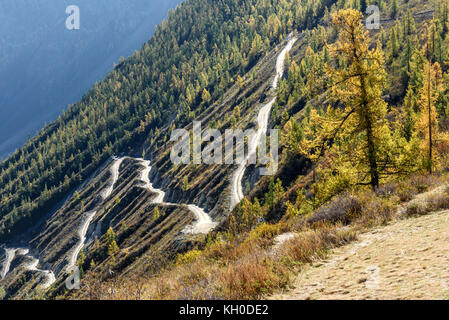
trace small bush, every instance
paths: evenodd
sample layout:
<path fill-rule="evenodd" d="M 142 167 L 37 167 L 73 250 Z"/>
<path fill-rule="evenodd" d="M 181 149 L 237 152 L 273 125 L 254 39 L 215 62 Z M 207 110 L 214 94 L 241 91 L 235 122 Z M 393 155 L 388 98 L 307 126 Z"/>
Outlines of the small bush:
<path fill-rule="evenodd" d="M 395 183 L 388 183 L 384 185 L 383 185 L 376 189 L 376 195 L 380 197 L 389 197 L 397 193 L 398 185 Z"/>
<path fill-rule="evenodd" d="M 426 207 L 423 206 L 416 203 L 412 203 L 414 204 L 409 204 L 406 209 L 405 214 L 408 217 L 423 215 L 427 213 L 428 212 Z"/>
<path fill-rule="evenodd" d="M 374 197 L 372 193 L 366 195 L 364 199 L 362 199 L 363 206 L 362 214 L 359 223 L 364 227 L 370 227 L 378 225 L 383 225 L 392 220 L 394 215 L 396 211 L 396 207 L 387 199 L 383 198 L 378 198 Z"/>
<path fill-rule="evenodd" d="M 398 196 L 400 201 L 402 202 L 406 202 L 412 200 L 417 193 L 418 193 L 417 190 L 412 184 L 408 183 L 401 183 L 398 187 L 396 191 L 397 196 Z"/>
<path fill-rule="evenodd" d="M 356 235 L 354 231 L 347 229 L 330 225 L 331 224 L 322 224 L 319 229 L 301 232 L 298 236 L 288 241 L 283 248 L 285 256 L 289 257 L 291 261 L 298 263 L 309 263 L 318 258 L 323 258 L 328 250 L 334 247 L 346 244 L 356 239 Z"/>
<path fill-rule="evenodd" d="M 249 233 L 247 239 L 246 237 L 245 242 L 254 241 L 254 240 L 263 239 L 271 240 L 272 239 L 281 233 L 282 226 L 278 224 L 271 224 L 263 223 L 259 225 Z"/>
<path fill-rule="evenodd" d="M 330 222 L 335 223 L 340 222 L 346 225 L 352 221 L 362 213 L 362 206 L 359 200 L 352 196 L 345 195 L 339 197 L 331 202 L 331 203 L 320 208 L 310 218 L 306 219 L 309 224 L 313 224 L 319 222 Z"/>
<path fill-rule="evenodd" d="M 435 194 L 428 197 L 425 201 L 418 203 L 412 203 L 407 206 L 405 213 L 407 217 L 423 215 L 440 210 L 444 210 L 449 209 L 449 194 L 446 190 L 446 192 Z"/>
<path fill-rule="evenodd" d="M 220 281 L 225 289 L 225 299 L 244 299 L 246 300 L 259 299 L 266 295 L 271 293 L 276 289 L 285 288 L 289 282 L 289 271 L 283 266 L 268 258 L 253 256 L 248 256 L 245 260 L 232 265 L 223 273 Z"/>
<path fill-rule="evenodd" d="M 432 196 L 428 199 L 428 203 L 427 206 L 431 211 L 444 210 L 449 209 L 449 194 L 447 193 L 443 193 L 441 194 L 437 194 Z"/>
<path fill-rule="evenodd" d="M 180 264 L 184 264 L 191 263 L 195 261 L 202 255 L 202 251 L 200 250 L 192 250 L 182 254 L 178 255 L 176 263 L 179 265 Z"/>
<path fill-rule="evenodd" d="M 415 176 L 410 179 L 410 184 L 414 187 L 416 188 L 418 193 L 422 193 L 426 191 L 432 186 L 439 183 L 440 182 L 438 178 L 434 175 L 417 175 L 419 176 Z"/>

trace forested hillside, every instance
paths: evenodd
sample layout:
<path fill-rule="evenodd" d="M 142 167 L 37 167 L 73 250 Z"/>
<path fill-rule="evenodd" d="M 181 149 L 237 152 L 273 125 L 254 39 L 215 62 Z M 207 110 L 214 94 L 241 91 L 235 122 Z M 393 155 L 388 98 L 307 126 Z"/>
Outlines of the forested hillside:
<path fill-rule="evenodd" d="M 448 49 L 447 45 L 448 5 L 446 1 L 435 1 L 435 8 L 423 6 L 417 1 L 418 11 L 413 12 L 404 5 L 401 16 L 393 5 L 388 16 L 396 18 L 388 24 L 383 24 L 380 31 L 368 33 L 359 22 L 363 16 L 357 12 L 347 12 L 332 16 L 331 20 L 337 32 L 320 28 L 311 34 L 307 51 L 306 58 L 292 62 L 288 79 L 280 91 L 279 103 L 287 109 L 299 101 L 307 101 L 304 111 L 289 119 L 284 117 L 284 142 L 289 153 L 303 155 L 313 162 L 314 175 L 311 187 L 314 196 L 305 201 L 313 208 L 317 208 L 338 194 L 349 189 L 370 186 L 374 191 L 387 182 L 397 181 L 418 173 L 445 172 L 448 162 L 448 136 L 447 132 L 448 102 Z M 423 14 L 435 18 L 423 23 Z M 299 193 L 299 200 L 307 193 L 306 189 Z M 300 206 L 304 209 L 304 201 L 297 201 Z M 345 31 L 348 24 L 352 32 Z M 351 43 L 348 38 L 358 39 Z M 407 5 L 414 6 L 411 0 Z"/>
<path fill-rule="evenodd" d="M 283 149 L 281 165 L 276 176 L 261 179 L 242 202 L 198 248 L 182 255 L 153 279 L 148 279 L 142 274 L 139 297 L 153 299 L 201 299 L 205 298 L 252 299 L 264 297 L 271 292 L 287 288 L 291 280 L 291 271 L 300 269 L 302 265 L 326 256 L 328 250 L 356 240 L 359 233 L 370 228 L 387 224 L 394 221 L 449 208 L 447 185 L 448 155 L 447 112 L 448 76 L 448 1 L 371 1 L 381 7 L 381 29 L 366 31 L 362 12 L 370 1 L 339 1 L 324 12 L 317 26 L 307 28 L 286 61 L 289 71 L 280 84 L 276 103 L 273 108 L 271 123 L 281 129 Z M 119 290 L 113 295 L 102 295 L 101 291 L 111 286 L 113 281 L 97 285 L 96 297 L 130 298 L 137 294 L 130 281 L 122 277 Z M 92 284 L 97 274 L 92 270 L 85 279 L 85 284 Z"/>
<path fill-rule="evenodd" d="M 72 106 L 53 123 L 48 126 L 0 165 L 1 205 L 0 239 L 5 240 L 17 232 L 24 231 L 85 178 L 97 167 L 114 153 L 127 152 L 140 145 L 149 137 L 151 143 L 164 142 L 170 132 L 160 132 L 157 128 L 167 123 L 178 126 L 191 120 L 208 103 L 201 100 L 204 89 L 213 97 L 220 97 L 234 81 L 236 76 L 245 72 L 275 43 L 294 27 L 301 28 L 311 24 L 314 18 L 323 14 L 326 2 L 268 1 L 203 1 L 186 1 L 162 23 L 154 36 L 139 52 L 120 64 L 107 77 L 86 94 L 80 102 Z"/>

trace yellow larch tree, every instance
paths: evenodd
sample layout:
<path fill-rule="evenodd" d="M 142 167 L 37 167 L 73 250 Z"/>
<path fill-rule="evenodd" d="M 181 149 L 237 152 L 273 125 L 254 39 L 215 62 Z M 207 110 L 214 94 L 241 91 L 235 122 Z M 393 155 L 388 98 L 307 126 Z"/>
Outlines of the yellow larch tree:
<path fill-rule="evenodd" d="M 336 68 L 326 64 L 326 72 L 330 85 L 328 93 L 332 103 L 322 116 L 313 109 L 308 124 L 304 129 L 304 138 L 300 147 L 302 153 L 307 155 L 311 160 L 317 161 L 321 158 L 317 170 L 322 182 L 317 184 L 318 192 L 324 197 L 332 195 L 352 185 L 369 185 L 374 189 L 378 186 L 383 175 L 389 175 L 390 170 L 392 173 L 394 144 L 386 118 L 387 110 L 387 104 L 381 97 L 386 84 L 386 73 L 384 67 L 384 55 L 380 44 L 374 49 L 370 49 L 368 35 L 362 23 L 363 16 L 358 10 L 348 9 L 338 11 L 332 15 L 332 21 L 338 32 L 338 40 L 330 47 L 330 52 L 335 61 L 340 61 L 345 67 Z"/>
<path fill-rule="evenodd" d="M 439 156 L 434 153 L 434 146 L 437 141 L 445 140 L 445 135 L 441 134 L 438 129 L 438 116 L 435 104 L 438 99 L 439 91 L 441 88 L 442 80 L 442 72 L 439 64 L 437 63 L 432 64 L 431 62 L 427 61 L 424 67 L 424 81 L 423 86 L 420 91 L 420 98 L 419 102 L 420 108 L 420 116 L 417 124 L 417 128 L 419 135 L 422 140 L 421 148 L 423 153 L 424 166 L 430 175 L 435 167 L 435 159 Z"/>

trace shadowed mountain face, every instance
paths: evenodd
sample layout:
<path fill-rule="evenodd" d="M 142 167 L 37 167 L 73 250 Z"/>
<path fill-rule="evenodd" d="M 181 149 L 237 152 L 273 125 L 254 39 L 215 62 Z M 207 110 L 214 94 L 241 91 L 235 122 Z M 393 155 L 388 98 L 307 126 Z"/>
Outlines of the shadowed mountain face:
<path fill-rule="evenodd" d="M 4 158 L 22 144 L 46 123 L 55 119 L 68 105 L 77 101 L 97 81 L 103 78 L 121 56 L 127 57 L 142 46 L 152 35 L 156 24 L 160 23 L 170 8 L 174 8 L 181 0 L 36 0 L 5 0 L 0 2 L 0 118 L 2 122 L 0 126 L 0 159 Z M 70 30 L 66 29 L 66 8 L 70 5 L 77 5 L 80 10 L 80 30 Z"/>

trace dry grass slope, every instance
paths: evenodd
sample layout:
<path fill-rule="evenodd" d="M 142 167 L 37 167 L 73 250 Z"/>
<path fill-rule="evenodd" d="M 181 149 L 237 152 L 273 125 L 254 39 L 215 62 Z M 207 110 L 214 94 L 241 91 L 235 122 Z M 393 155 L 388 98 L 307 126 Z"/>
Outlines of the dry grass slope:
<path fill-rule="evenodd" d="M 361 236 L 359 241 L 337 249 L 333 250 L 331 255 L 326 259 L 309 264 L 301 271 L 295 283 L 293 291 L 273 296 L 272 299 L 419 299 L 446 299 L 449 288 L 449 257 L 447 253 L 449 241 L 449 211 L 442 211 L 437 213 L 410 219 L 400 220 L 386 227 L 378 228 Z"/>

